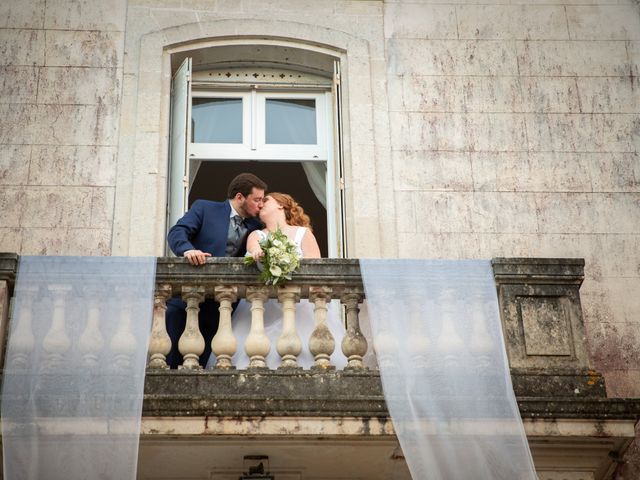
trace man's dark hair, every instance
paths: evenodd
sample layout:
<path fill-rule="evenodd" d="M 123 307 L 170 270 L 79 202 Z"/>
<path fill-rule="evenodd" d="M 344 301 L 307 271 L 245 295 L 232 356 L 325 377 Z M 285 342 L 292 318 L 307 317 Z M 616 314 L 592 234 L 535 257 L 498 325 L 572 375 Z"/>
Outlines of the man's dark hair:
<path fill-rule="evenodd" d="M 227 197 L 230 199 L 234 198 L 237 193 L 240 193 L 246 197 L 251 193 L 253 188 L 264 190 L 267 191 L 267 184 L 255 175 L 250 173 L 241 173 L 234 178 L 230 183 L 228 187 Z"/>

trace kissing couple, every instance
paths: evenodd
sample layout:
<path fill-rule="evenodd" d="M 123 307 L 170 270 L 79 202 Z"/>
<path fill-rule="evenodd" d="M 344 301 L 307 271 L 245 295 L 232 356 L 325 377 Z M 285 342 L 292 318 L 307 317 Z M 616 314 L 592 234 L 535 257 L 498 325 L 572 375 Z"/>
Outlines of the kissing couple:
<path fill-rule="evenodd" d="M 263 254 L 259 242 L 278 228 L 295 244 L 300 258 L 320 258 L 320 249 L 312 231 L 310 219 L 301 206 L 289 194 L 274 192 L 266 194 L 267 184 L 252 173 L 241 173 L 231 180 L 225 201 L 196 200 L 185 214 L 169 231 L 167 238 L 169 246 L 176 256 L 186 258 L 192 266 L 205 265 L 207 257 L 240 257 L 248 255 L 259 261 Z M 167 356 L 167 363 L 173 369 L 182 364 L 182 354 L 179 350 L 179 339 L 186 325 L 186 304 L 177 295 L 167 302 L 167 330 L 172 342 L 171 350 Z M 202 367 L 215 364 L 215 360 L 211 354 L 211 341 L 217 330 L 219 317 L 218 303 L 208 297 L 200 306 L 199 327 L 204 339 L 204 345 L 198 361 Z M 235 368 L 245 368 L 249 363 L 249 358 L 244 350 L 244 344 L 251 325 L 250 303 L 243 299 L 237 304 L 232 317 L 233 330 L 238 343 L 238 350 L 232 360 Z M 305 299 L 296 305 L 296 327 L 304 347 L 298 358 L 299 365 L 308 369 L 313 363 L 313 358 L 308 348 L 309 339 L 314 328 L 313 305 Z M 282 327 L 282 309 L 277 300 L 272 299 L 265 303 L 264 321 L 265 332 L 270 339 L 272 348 L 266 359 L 269 368 L 277 368 L 280 359 L 274 347 Z M 344 332 L 336 307 L 328 316 L 328 326 L 334 337 L 338 351 Z M 344 366 L 347 360 L 335 351 L 330 360 L 337 367 Z"/>

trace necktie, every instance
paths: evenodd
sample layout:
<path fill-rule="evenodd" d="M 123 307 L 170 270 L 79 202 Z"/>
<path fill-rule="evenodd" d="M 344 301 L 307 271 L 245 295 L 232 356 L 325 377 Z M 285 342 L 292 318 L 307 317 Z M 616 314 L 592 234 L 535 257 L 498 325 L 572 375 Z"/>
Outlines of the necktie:
<path fill-rule="evenodd" d="M 244 235 L 245 231 L 243 220 L 239 215 L 236 215 L 231 218 L 229 225 L 229 228 L 227 246 L 227 250 L 226 252 L 227 256 L 234 256 L 240 248 L 240 242 Z"/>

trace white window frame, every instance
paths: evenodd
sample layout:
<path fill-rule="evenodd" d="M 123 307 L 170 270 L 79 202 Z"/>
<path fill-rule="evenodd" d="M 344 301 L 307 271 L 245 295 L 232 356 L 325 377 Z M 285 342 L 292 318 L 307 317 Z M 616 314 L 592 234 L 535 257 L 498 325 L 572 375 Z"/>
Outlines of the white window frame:
<path fill-rule="evenodd" d="M 217 156 L 226 158 L 230 155 L 240 155 L 244 152 L 250 151 L 251 145 L 251 134 L 252 128 L 250 116 L 246 114 L 251 110 L 251 92 L 233 92 L 207 91 L 192 91 L 190 105 L 193 105 L 193 99 L 200 98 L 233 98 L 242 100 L 242 143 L 197 143 L 193 142 L 189 138 L 188 145 L 188 153 L 190 158 L 197 159 L 209 159 L 212 152 L 215 152 Z"/>
<path fill-rule="evenodd" d="M 183 215 L 187 208 L 188 190 L 203 160 L 273 161 L 316 162 L 324 164 L 326 168 L 326 200 L 328 257 L 338 257 L 346 254 L 346 235 L 344 221 L 344 205 L 342 177 L 342 149 L 340 141 L 341 124 L 339 110 L 341 106 L 339 60 L 334 61 L 334 75 L 330 88 L 326 84 L 298 86 L 290 84 L 282 86 L 248 85 L 224 85 L 192 80 L 191 58 L 186 58 L 174 77 L 172 88 L 170 146 L 170 174 L 168 181 L 167 223 L 169 228 Z M 258 122 L 258 110 L 264 111 L 266 98 L 316 98 L 316 136 L 318 143 L 314 145 L 277 145 L 265 143 L 266 132 L 264 122 Z M 193 98 L 219 98 L 243 98 L 243 140 L 243 144 L 191 143 L 191 107 Z M 244 115 L 245 108 L 250 108 L 251 115 Z"/>
<path fill-rule="evenodd" d="M 260 89 L 253 88 L 243 91 L 227 92 L 216 90 L 192 90 L 192 99 L 197 98 L 242 98 L 243 112 L 243 143 L 239 144 L 209 143 L 196 143 L 189 141 L 187 146 L 189 158 L 193 160 L 238 159 L 248 160 L 307 161 L 327 161 L 329 156 L 328 138 L 331 138 L 328 120 L 328 107 L 331 101 L 331 92 L 297 92 L 267 91 Z M 294 99 L 310 99 L 315 100 L 316 108 L 316 137 L 317 143 L 313 145 L 289 144 L 266 144 L 266 100 L 271 98 Z"/>

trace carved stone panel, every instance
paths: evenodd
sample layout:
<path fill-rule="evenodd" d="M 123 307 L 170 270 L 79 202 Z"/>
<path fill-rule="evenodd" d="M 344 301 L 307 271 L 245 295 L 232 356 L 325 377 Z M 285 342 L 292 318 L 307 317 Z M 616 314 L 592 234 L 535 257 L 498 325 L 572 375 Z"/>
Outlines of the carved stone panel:
<path fill-rule="evenodd" d="M 586 339 L 579 294 L 579 288 L 583 278 L 583 268 L 584 262 L 580 259 L 494 259 L 493 264 L 497 287 L 506 346 L 511 368 L 532 369 L 558 369 L 583 372 L 590 367 L 586 346 Z"/>

